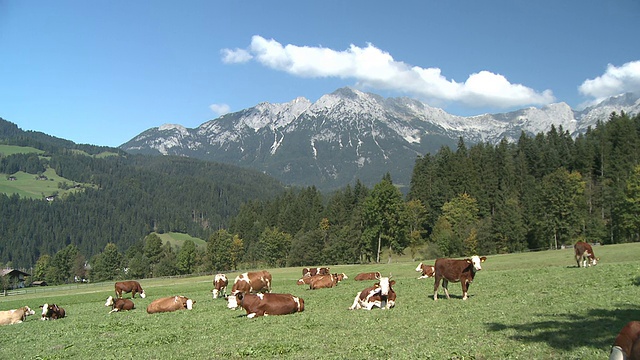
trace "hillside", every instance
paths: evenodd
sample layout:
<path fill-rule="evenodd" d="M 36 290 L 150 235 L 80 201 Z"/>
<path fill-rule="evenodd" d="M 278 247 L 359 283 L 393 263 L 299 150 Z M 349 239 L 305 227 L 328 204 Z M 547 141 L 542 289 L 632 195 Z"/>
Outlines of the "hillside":
<path fill-rule="evenodd" d="M 151 232 L 178 232 L 206 239 L 210 231 L 225 226 L 241 205 L 249 200 L 269 198 L 283 190 L 282 184 L 261 173 L 237 167 L 192 159 L 173 157 L 162 158 L 127 154 L 117 149 L 76 144 L 39 133 L 20 131 L 15 124 L 0 120 L 0 215 L 0 265 L 10 263 L 14 267 L 31 267 L 42 254 L 52 254 L 72 243 L 88 258 L 102 251 L 107 243 L 115 243 L 122 252 Z M 45 201 L 44 197 L 55 193 L 59 195 L 52 201 Z M 44 175 L 48 180 L 34 180 Z"/>

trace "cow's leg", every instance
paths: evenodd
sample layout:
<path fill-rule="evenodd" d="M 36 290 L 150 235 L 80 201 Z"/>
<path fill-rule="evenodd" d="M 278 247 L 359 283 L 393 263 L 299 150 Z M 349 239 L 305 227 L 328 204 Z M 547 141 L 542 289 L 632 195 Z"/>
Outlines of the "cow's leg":
<path fill-rule="evenodd" d="M 359 300 L 361 293 L 360 291 L 356 296 L 352 305 L 349 309 L 352 310 L 361 308 L 360 307 Z"/>
<path fill-rule="evenodd" d="M 437 294 L 439 286 L 440 281 L 440 277 L 436 275 L 436 278 L 434 284 L 434 300 L 437 300 Z"/>
<path fill-rule="evenodd" d="M 108 313 L 110 314 L 114 312 L 116 312 L 120 310 L 118 308 L 114 308 Z"/>
<path fill-rule="evenodd" d="M 468 295 L 469 282 L 465 281 L 462 281 L 461 286 L 462 284 L 463 298 L 461 299 L 466 300 L 467 300 L 468 296 L 467 293 Z"/>
<path fill-rule="evenodd" d="M 577 266 L 580 267 L 581 267 L 580 257 L 579 255 L 575 255 L 575 259 L 577 263 Z"/>
<path fill-rule="evenodd" d="M 444 279 L 443 279 L 442 284 L 443 289 L 444 289 L 447 299 L 451 299 L 450 298 L 448 291 L 448 280 Z"/>

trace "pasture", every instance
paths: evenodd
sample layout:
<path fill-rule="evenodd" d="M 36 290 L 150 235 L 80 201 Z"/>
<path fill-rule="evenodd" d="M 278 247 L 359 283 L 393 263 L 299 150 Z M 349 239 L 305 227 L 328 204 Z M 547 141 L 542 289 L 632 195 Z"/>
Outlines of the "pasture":
<path fill-rule="evenodd" d="M 0 358 L 51 359 L 78 358 L 114 359 L 127 358 L 158 359 L 211 358 L 366 359 L 605 359 L 620 328 L 630 320 L 640 320 L 640 243 L 593 247 L 601 261 L 597 266 L 585 269 L 576 267 L 572 249 L 564 250 L 489 256 L 469 290 L 470 299 L 462 302 L 460 283 L 449 283 L 451 298 L 433 301 L 433 278 L 417 280 L 416 261 L 379 265 L 332 266 L 331 272 L 344 272 L 350 277 L 334 288 L 314 290 L 295 285 L 302 268 L 271 269 L 274 292 L 292 293 L 305 299 L 305 311 L 293 315 L 246 318 L 244 311 L 227 309 L 225 299 L 211 299 L 212 276 L 185 278 L 139 280 L 147 293 L 146 299 L 135 298 L 136 309 L 129 312 L 108 314 L 110 309 L 104 306 L 105 299 L 114 293 L 113 282 L 80 286 L 76 289 L 41 292 L 0 298 L 0 311 L 26 305 L 35 308 L 44 303 L 55 303 L 67 309 L 67 318 L 54 321 L 39 321 L 39 313 L 26 319 L 26 323 L 0 327 Z M 352 279 L 358 272 L 379 271 L 385 275 L 392 274 L 398 296 L 395 308 L 388 310 L 347 310 L 357 293 L 373 281 L 356 282 Z M 160 297 L 180 294 L 195 299 L 194 310 L 150 315 L 144 310 L 150 302 Z M 232 283 L 236 273 L 227 273 Z"/>

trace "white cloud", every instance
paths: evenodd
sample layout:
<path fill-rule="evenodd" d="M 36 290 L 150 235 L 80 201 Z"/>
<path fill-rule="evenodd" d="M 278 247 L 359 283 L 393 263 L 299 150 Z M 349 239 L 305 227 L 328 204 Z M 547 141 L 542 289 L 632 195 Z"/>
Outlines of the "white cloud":
<path fill-rule="evenodd" d="M 594 79 L 589 79 L 583 82 L 579 87 L 579 91 L 586 96 L 592 97 L 597 101 L 601 100 L 608 97 L 628 92 L 640 92 L 640 61 L 633 61 L 625 64 L 620 67 L 609 64 L 604 74 Z"/>
<path fill-rule="evenodd" d="M 229 60 L 239 58 L 248 61 L 253 59 L 270 68 L 286 72 L 299 77 L 335 77 L 347 79 L 355 79 L 359 85 L 378 89 L 393 90 L 411 94 L 428 101 L 445 102 L 456 102 L 472 106 L 511 107 L 515 106 L 548 104 L 555 100 L 551 90 L 539 92 L 520 84 L 512 84 L 504 76 L 487 71 L 471 74 L 463 84 L 446 78 L 439 68 L 423 68 L 409 65 L 403 62 L 394 60 L 390 54 L 370 44 L 363 48 L 353 45 L 342 52 L 322 47 L 297 46 L 289 44 L 284 46 L 275 40 L 254 35 L 247 50 L 223 50 L 223 62 L 240 62 Z"/>
<path fill-rule="evenodd" d="M 222 61 L 225 63 L 242 63 L 247 62 L 252 59 L 252 55 L 246 50 L 242 49 L 236 49 L 234 50 L 228 49 L 221 50 L 222 56 Z"/>
<path fill-rule="evenodd" d="M 218 116 L 220 116 L 226 114 L 230 112 L 230 108 L 229 105 L 225 104 L 211 104 L 209 107 L 212 111 L 214 113 Z"/>

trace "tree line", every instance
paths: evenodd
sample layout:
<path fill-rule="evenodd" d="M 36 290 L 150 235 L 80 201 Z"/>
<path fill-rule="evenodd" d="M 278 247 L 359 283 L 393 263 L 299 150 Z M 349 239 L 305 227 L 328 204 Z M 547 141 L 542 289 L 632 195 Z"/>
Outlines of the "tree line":
<path fill-rule="evenodd" d="M 610 118 L 574 138 L 560 127 L 532 136 L 523 133 L 516 142 L 503 141 L 498 144 L 478 143 L 468 147 L 461 138 L 455 150 L 445 146 L 435 153 L 417 157 L 410 186 L 405 197 L 393 183 L 388 173 L 371 189 L 359 182 L 329 194 L 323 194 L 314 187 L 285 189 L 274 196 L 254 197 L 244 201 L 234 214 L 230 209 L 224 226 L 204 228 L 201 223 L 195 228 L 168 226 L 171 231 L 181 230 L 208 240 L 206 250 L 198 250 L 188 242 L 179 250 L 160 243 L 148 233 L 154 229 L 147 218 L 145 230 L 131 236 L 131 243 L 124 247 L 108 240 L 100 244 L 89 262 L 93 280 L 170 275 L 198 271 L 224 271 L 242 268 L 361 263 L 389 261 L 393 256 L 407 252 L 416 260 L 447 256 L 483 255 L 557 248 L 581 240 L 606 244 L 640 241 L 640 166 L 640 117 L 613 113 Z M 130 187 L 149 189 L 161 174 L 182 173 L 170 159 L 155 164 L 164 170 L 127 180 Z M 105 187 L 119 177 L 94 176 L 88 179 Z M 176 201 L 172 198 L 163 211 L 174 209 Z M 92 173 L 77 169 L 77 178 Z M 58 166 L 55 171 L 72 171 Z M 66 166 L 78 166 L 65 161 Z M 53 251 L 39 255 L 57 254 Z M 118 173 L 111 165 L 110 172 Z"/>

